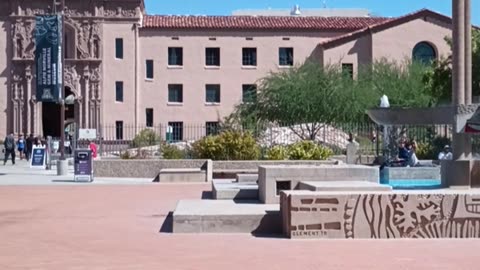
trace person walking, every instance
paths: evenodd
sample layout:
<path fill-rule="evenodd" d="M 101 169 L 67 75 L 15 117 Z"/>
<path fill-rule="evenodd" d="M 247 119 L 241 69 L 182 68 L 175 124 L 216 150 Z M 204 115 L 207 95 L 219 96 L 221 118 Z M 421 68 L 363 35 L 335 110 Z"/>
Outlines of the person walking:
<path fill-rule="evenodd" d="M 97 148 L 96 144 L 92 141 L 88 141 L 89 143 L 89 149 L 91 150 L 93 159 L 97 158 Z"/>
<path fill-rule="evenodd" d="M 29 161 L 31 157 L 33 149 L 33 147 L 35 139 L 33 135 L 34 134 L 30 134 L 28 138 L 26 140 L 26 149 L 25 147 L 26 157 L 27 161 Z"/>
<path fill-rule="evenodd" d="M 24 135 L 19 135 L 19 137 L 17 141 L 17 149 L 19 153 L 20 159 L 21 160 L 23 160 L 24 156 L 25 148 L 25 140 L 23 136 Z"/>
<path fill-rule="evenodd" d="M 6 137 L 4 143 L 5 150 L 4 165 L 5 166 L 10 155 L 11 155 L 12 159 L 12 164 L 15 165 L 15 141 L 14 134 L 12 133 Z"/>

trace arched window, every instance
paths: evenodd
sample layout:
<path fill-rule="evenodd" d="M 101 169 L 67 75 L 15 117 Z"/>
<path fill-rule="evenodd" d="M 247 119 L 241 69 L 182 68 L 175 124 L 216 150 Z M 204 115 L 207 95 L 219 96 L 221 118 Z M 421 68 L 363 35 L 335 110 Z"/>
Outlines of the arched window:
<path fill-rule="evenodd" d="M 436 60 L 437 56 L 434 47 L 430 44 L 426 42 L 420 42 L 414 47 L 413 52 L 413 57 L 412 57 L 414 61 L 419 61 L 423 63 L 429 63 L 435 60 Z"/>

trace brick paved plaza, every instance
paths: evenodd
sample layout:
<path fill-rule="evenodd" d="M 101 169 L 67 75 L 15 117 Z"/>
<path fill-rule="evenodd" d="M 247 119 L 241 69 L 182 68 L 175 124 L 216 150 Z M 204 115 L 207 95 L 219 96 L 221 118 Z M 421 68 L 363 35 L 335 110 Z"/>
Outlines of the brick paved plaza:
<path fill-rule="evenodd" d="M 103 269 L 176 269 L 268 269 L 436 269 L 479 269 L 480 259 L 478 255 L 480 240 L 421 240 L 315 241 L 301 241 L 273 238 L 265 238 L 248 235 L 181 235 L 168 233 L 169 226 L 164 221 L 169 212 L 174 210 L 177 200 L 186 198 L 199 199 L 203 192 L 210 189 L 209 184 L 171 185 L 160 184 L 126 185 L 95 185 L 89 184 L 76 186 L 54 183 L 53 185 L 33 186 L 0 186 L 0 269 L 40 269 L 51 270 L 84 269 L 92 270 Z"/>

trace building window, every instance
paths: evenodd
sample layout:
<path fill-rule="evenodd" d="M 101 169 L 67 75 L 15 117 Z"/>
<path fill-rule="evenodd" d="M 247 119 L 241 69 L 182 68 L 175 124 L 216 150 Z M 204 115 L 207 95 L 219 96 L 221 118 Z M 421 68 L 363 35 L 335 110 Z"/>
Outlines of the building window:
<path fill-rule="evenodd" d="M 168 50 L 168 65 L 171 66 L 183 66 L 183 48 L 179 47 L 169 47 Z"/>
<path fill-rule="evenodd" d="M 206 48 L 206 66 L 220 66 L 220 48 Z"/>
<path fill-rule="evenodd" d="M 183 85 L 179 84 L 169 84 L 168 87 L 168 102 L 177 103 L 183 103 Z"/>
<path fill-rule="evenodd" d="M 293 48 L 279 48 L 279 65 L 282 66 L 293 66 L 294 60 L 294 53 Z"/>
<path fill-rule="evenodd" d="M 115 57 L 118 59 L 123 59 L 123 39 L 121 38 L 116 38 L 115 43 L 115 49 L 116 47 L 115 53 Z"/>
<path fill-rule="evenodd" d="M 147 108 L 146 111 L 146 126 L 149 127 L 153 127 L 154 123 L 154 119 L 153 112 L 154 112 L 153 108 Z"/>
<path fill-rule="evenodd" d="M 171 139 L 173 142 L 183 141 L 183 122 L 168 122 L 169 130 L 170 131 L 172 132 Z"/>
<path fill-rule="evenodd" d="M 353 80 L 353 64 L 349 63 L 342 63 L 342 73 L 346 76 L 348 76 L 348 78 L 352 78 Z"/>
<path fill-rule="evenodd" d="M 256 85 L 253 85 L 247 84 L 242 86 L 242 101 L 245 102 L 254 102 L 256 99 L 257 91 L 257 89 Z"/>
<path fill-rule="evenodd" d="M 427 42 L 420 42 L 414 47 L 413 52 L 413 57 L 412 57 L 414 61 L 418 61 L 427 64 L 433 62 L 437 57 L 436 52 L 433 46 Z"/>
<path fill-rule="evenodd" d="M 213 84 L 209 84 L 207 85 L 206 86 L 206 102 L 209 103 L 220 103 L 220 85 Z"/>
<path fill-rule="evenodd" d="M 206 122 L 206 136 L 215 135 L 217 135 L 219 132 L 219 122 Z"/>
<path fill-rule="evenodd" d="M 255 48 L 243 48 L 242 53 L 242 65 L 245 66 L 256 66 L 257 64 L 257 49 Z"/>
<path fill-rule="evenodd" d="M 115 127 L 116 135 L 116 140 L 123 140 L 123 121 L 116 121 L 115 125 L 116 129 Z"/>
<path fill-rule="evenodd" d="M 124 88 L 123 82 L 117 80 L 115 88 L 116 90 L 116 99 L 114 99 L 118 102 L 122 102 L 124 101 L 123 86 Z"/>
<path fill-rule="evenodd" d="M 153 79 L 154 77 L 154 61 L 152 60 L 146 60 L 146 78 L 149 79 Z"/>

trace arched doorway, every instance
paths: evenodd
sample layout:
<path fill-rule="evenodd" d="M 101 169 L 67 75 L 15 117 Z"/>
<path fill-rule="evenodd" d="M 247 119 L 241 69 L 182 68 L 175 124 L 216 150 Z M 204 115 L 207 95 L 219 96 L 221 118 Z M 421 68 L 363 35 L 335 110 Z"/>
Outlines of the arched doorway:
<path fill-rule="evenodd" d="M 66 125 L 71 123 L 75 123 L 75 106 L 74 102 L 66 102 L 65 107 L 65 125 L 62 129 L 60 122 L 60 113 L 61 105 L 54 103 L 42 103 L 43 136 L 51 136 L 58 139 L 61 135 L 62 130 L 65 130 Z M 65 94 L 66 100 L 75 100 L 75 94 L 68 85 L 65 89 Z"/>

